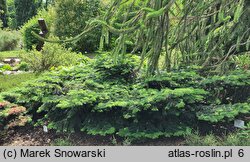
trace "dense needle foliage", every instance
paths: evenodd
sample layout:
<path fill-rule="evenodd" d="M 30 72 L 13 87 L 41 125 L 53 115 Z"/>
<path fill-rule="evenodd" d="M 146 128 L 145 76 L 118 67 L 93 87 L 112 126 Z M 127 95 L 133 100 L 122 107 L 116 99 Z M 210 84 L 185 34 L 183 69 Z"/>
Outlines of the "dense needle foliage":
<path fill-rule="evenodd" d="M 190 69 L 169 73 L 165 73 L 160 76 L 156 76 L 146 79 L 144 73 L 139 77 L 136 69 L 140 61 L 138 56 L 126 55 L 126 59 L 123 59 L 119 65 L 114 64 L 110 57 L 105 55 L 95 60 L 91 60 L 86 64 L 51 72 L 46 74 L 35 81 L 29 82 L 25 87 L 17 89 L 10 93 L 4 93 L 4 98 L 8 101 L 27 107 L 27 115 L 31 115 L 34 124 L 41 125 L 48 125 L 50 129 L 54 129 L 67 132 L 77 131 L 81 130 L 93 135 L 104 135 L 115 134 L 123 137 L 138 138 L 153 138 L 188 135 L 192 129 L 198 126 L 199 121 L 217 122 L 225 122 L 230 121 L 240 115 L 249 114 L 249 109 L 250 105 L 249 100 L 249 73 L 243 71 L 238 74 L 232 74 L 220 77 L 203 78 L 196 70 Z M 234 92 L 246 89 L 246 92 L 239 99 L 236 93 L 231 92 L 232 87 Z M 221 109 L 227 109 L 233 111 L 230 113 L 221 113 Z M 213 109 L 209 110 L 209 106 L 213 106 Z"/>
<path fill-rule="evenodd" d="M 6 102 L 0 103 L 0 128 L 7 128 L 24 125 L 30 122 L 37 126 L 47 126 L 51 129 L 61 132 L 71 132 L 82 131 L 92 135 L 110 135 L 133 139 L 142 139 L 146 138 L 155 139 L 162 137 L 187 136 L 195 129 L 206 133 L 212 131 L 222 133 L 221 129 L 228 131 L 234 130 L 232 121 L 239 119 L 244 120 L 249 128 L 250 102 L 250 78 L 249 65 L 250 33 L 249 22 L 250 4 L 248 0 L 133 0 L 90 1 L 62 0 L 55 3 L 57 18 L 51 13 L 50 9 L 43 10 L 44 14 L 40 14 L 29 21 L 23 28 L 25 39 L 25 46 L 29 49 L 38 41 L 45 41 L 53 43 L 60 43 L 79 51 L 94 52 L 99 47 L 99 51 L 105 50 L 105 46 L 113 47 L 112 51 L 99 55 L 93 59 L 85 59 L 80 64 L 77 54 L 75 59 L 70 51 L 66 50 L 60 45 L 46 43 L 41 52 L 34 52 L 30 55 L 26 54 L 27 62 L 32 65 L 32 69 L 39 72 L 53 69 L 22 87 L 0 94 Z M 55 25 L 55 32 L 50 27 L 50 35 L 55 34 L 65 41 L 54 37 L 42 38 L 37 34 L 40 30 L 35 22 L 38 16 L 46 15 L 48 25 Z M 194 137 L 190 142 L 199 143 L 199 138 Z M 249 132 L 246 127 L 242 134 L 248 136 Z M 105 12 L 98 5 L 105 5 Z M 216 138 L 207 136 L 207 140 Z M 60 67 L 61 65 L 67 66 L 76 65 L 69 67 Z M 128 50 L 132 54 L 127 54 Z"/>

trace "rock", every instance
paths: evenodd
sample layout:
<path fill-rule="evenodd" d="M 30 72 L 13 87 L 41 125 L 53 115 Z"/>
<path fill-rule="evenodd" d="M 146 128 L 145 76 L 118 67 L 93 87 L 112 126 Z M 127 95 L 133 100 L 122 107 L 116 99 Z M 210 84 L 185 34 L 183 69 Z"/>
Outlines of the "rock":
<path fill-rule="evenodd" d="M 2 72 L 4 76 L 5 75 L 15 75 L 25 73 L 25 71 L 21 71 L 17 70 L 19 71 L 6 71 Z"/>
<path fill-rule="evenodd" d="M 7 64 L 11 64 L 9 65 L 14 66 L 20 63 L 21 61 L 21 59 L 17 58 L 6 58 L 8 59 L 4 59 L 3 62 Z"/>
<path fill-rule="evenodd" d="M 21 59 L 17 59 L 19 58 L 15 59 L 15 62 L 19 64 L 21 61 Z"/>
<path fill-rule="evenodd" d="M 4 59 L 3 62 L 7 64 L 11 64 L 15 62 L 15 60 L 13 59 Z"/>
<path fill-rule="evenodd" d="M 12 71 L 4 71 L 3 73 L 4 75 L 8 75 L 12 74 Z"/>

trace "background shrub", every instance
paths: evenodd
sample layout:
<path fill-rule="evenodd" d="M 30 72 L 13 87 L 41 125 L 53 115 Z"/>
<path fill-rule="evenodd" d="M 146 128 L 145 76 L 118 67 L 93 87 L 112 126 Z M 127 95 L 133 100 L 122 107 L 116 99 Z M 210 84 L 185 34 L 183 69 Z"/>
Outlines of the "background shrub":
<path fill-rule="evenodd" d="M 28 63 L 24 62 L 22 62 L 18 65 L 17 70 L 25 71 L 29 71 L 29 67 Z"/>
<path fill-rule="evenodd" d="M 45 43 L 44 47 L 43 47 L 42 51 L 33 50 L 28 53 L 24 54 L 21 55 L 22 59 L 27 63 L 28 63 L 30 69 L 36 72 L 41 72 L 46 70 L 50 70 L 52 68 L 56 68 L 60 66 L 66 66 L 75 65 L 86 59 L 86 58 L 82 56 L 82 54 L 75 53 L 70 51 L 69 49 L 65 49 L 65 48 L 58 44 Z"/>
<path fill-rule="evenodd" d="M 40 30 L 40 28 L 38 24 L 38 20 L 39 18 L 43 18 L 45 20 L 48 27 L 49 31 L 53 30 L 52 24 L 55 18 L 55 12 L 53 7 L 49 7 L 48 11 L 44 9 L 40 10 L 37 15 L 32 18 L 26 23 L 25 23 L 21 29 L 21 32 L 23 36 L 23 40 L 24 46 L 26 50 L 31 50 L 34 45 L 35 47 L 38 43 L 40 41 L 31 34 L 32 31 L 38 34 L 39 34 Z M 47 37 L 49 34 L 48 32 Z"/>
<path fill-rule="evenodd" d="M 99 6 L 100 0 L 90 0 L 92 1 L 86 0 L 59 0 L 61 1 L 56 1 L 56 9 L 55 30 L 55 35 L 61 38 L 61 39 L 65 39 L 67 37 L 73 37 L 81 33 L 86 25 L 87 21 L 99 15 Z M 71 47 L 74 51 L 87 52 L 93 52 L 97 50 L 99 46 L 100 37 L 101 33 L 101 28 L 97 28 L 87 34 L 78 41 L 77 42 L 68 44 L 68 47 Z"/>
<path fill-rule="evenodd" d="M 21 37 L 18 31 L 14 31 L 2 30 L 0 28 L 0 51 L 8 51 L 17 49 L 20 44 Z"/>

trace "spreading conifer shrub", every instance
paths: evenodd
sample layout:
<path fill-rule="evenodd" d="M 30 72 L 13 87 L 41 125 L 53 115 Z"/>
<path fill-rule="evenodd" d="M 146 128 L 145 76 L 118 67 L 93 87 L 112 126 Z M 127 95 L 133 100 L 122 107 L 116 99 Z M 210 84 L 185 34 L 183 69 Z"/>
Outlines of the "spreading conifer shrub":
<path fill-rule="evenodd" d="M 27 85 L 10 92 L 3 94 L 4 99 L 27 108 L 27 115 L 31 116 L 35 125 L 48 125 L 49 129 L 66 132 L 83 131 L 93 135 L 117 135 L 121 137 L 137 139 L 148 138 L 154 139 L 162 137 L 181 136 L 190 134 L 192 129 L 196 127 L 200 121 L 212 122 L 219 122 L 228 117 L 227 114 L 221 114 L 216 121 L 212 118 L 205 117 L 210 115 L 216 116 L 215 110 L 222 111 L 220 105 L 229 104 L 216 101 L 225 98 L 217 95 L 218 100 L 211 100 L 210 97 L 216 94 L 213 88 L 207 88 L 207 82 L 212 82 L 218 89 L 222 84 L 218 84 L 213 77 L 207 78 L 202 77 L 194 70 L 182 71 L 174 72 L 148 78 L 144 77 L 143 73 L 135 73 L 136 69 L 139 64 L 139 57 L 132 55 L 126 55 L 124 60 L 118 60 L 118 63 L 113 63 L 111 58 L 107 55 L 103 55 L 98 58 L 76 66 L 46 73 L 41 77 L 34 81 L 27 83 Z M 236 109 L 230 107 L 230 110 L 239 112 L 231 114 L 230 118 L 234 118 L 240 115 L 249 114 L 249 102 L 245 101 L 242 108 L 240 104 L 236 105 Z M 230 85 L 235 83 L 231 77 L 235 75 L 234 73 L 224 77 L 223 81 L 232 79 Z M 237 75 L 239 84 L 246 82 L 243 75 Z M 217 105 L 214 111 L 207 111 L 209 105 Z"/>

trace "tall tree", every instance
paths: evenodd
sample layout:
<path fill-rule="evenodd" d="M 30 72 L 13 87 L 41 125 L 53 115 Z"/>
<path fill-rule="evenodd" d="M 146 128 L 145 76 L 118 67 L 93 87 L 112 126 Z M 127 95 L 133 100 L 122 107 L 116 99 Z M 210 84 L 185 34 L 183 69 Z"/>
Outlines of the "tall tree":
<path fill-rule="evenodd" d="M 7 19 L 7 5 L 6 0 L 0 0 L 0 18 L 3 24 L 3 27 L 7 27 L 8 26 Z"/>

